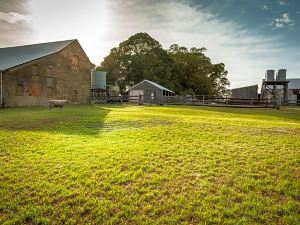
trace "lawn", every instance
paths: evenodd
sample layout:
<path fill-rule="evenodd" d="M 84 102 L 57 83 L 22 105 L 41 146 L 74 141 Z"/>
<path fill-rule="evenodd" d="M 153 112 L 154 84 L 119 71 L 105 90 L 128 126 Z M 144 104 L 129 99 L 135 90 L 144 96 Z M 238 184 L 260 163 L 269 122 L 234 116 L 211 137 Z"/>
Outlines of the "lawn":
<path fill-rule="evenodd" d="M 280 110 L 266 109 L 242 109 L 203 107 L 149 106 L 85 105 L 87 106 L 67 106 L 62 113 L 56 109 L 50 112 L 44 107 L 7 109 L 0 112 L 0 224 L 300 224 L 300 108 L 285 107 Z"/>

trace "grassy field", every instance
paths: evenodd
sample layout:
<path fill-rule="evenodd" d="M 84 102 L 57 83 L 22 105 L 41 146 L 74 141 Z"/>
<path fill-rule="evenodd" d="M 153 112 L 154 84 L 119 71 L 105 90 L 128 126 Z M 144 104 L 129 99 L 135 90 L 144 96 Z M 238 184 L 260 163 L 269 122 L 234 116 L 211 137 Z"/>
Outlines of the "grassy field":
<path fill-rule="evenodd" d="M 164 107 L 136 106 L 91 105 L 87 106 L 67 106 L 62 114 L 57 109 L 50 112 L 44 107 L 8 109 L 0 112 L 0 224 L 300 224 L 300 108 L 284 108 L 280 110 L 266 109 L 237 109 L 198 107 Z"/>

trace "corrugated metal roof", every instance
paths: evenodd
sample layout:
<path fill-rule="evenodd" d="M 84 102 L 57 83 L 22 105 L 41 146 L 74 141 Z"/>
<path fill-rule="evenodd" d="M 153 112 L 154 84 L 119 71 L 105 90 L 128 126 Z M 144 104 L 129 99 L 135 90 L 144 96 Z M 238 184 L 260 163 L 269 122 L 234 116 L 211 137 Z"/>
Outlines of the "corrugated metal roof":
<path fill-rule="evenodd" d="M 292 79 L 286 79 L 291 82 L 288 83 L 288 89 L 300 89 L 300 78 L 296 78 Z"/>
<path fill-rule="evenodd" d="M 156 87 L 162 90 L 163 90 L 174 93 L 174 92 L 156 83 L 152 81 L 146 80 L 144 80 L 140 82 L 132 87 L 131 88 L 131 89 L 135 87 L 144 82 L 147 82 Z"/>
<path fill-rule="evenodd" d="M 30 45 L 18 46 L 14 47 L 0 48 L 0 69 L 2 70 L 6 70 L 23 64 L 43 57 L 56 53 L 60 51 L 68 45 L 74 41 L 75 40 L 64 40 L 66 41 L 62 41 L 43 43 Z"/>

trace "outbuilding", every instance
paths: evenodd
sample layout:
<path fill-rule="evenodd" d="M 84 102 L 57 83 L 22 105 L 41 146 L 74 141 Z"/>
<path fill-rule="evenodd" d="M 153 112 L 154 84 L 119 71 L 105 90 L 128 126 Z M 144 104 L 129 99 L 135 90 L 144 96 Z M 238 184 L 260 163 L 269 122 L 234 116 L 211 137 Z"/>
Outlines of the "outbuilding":
<path fill-rule="evenodd" d="M 241 87 L 239 88 L 231 89 L 231 98 L 249 99 L 257 99 L 258 97 L 258 85 L 253 85 L 251 86 Z"/>
<path fill-rule="evenodd" d="M 300 78 L 293 78 L 289 79 L 286 79 L 289 81 L 288 86 L 288 97 L 289 103 L 293 104 L 297 104 L 300 105 Z"/>
<path fill-rule="evenodd" d="M 175 92 L 152 81 L 146 80 L 144 80 L 130 88 L 129 92 L 129 96 L 141 96 L 143 102 L 145 103 L 158 102 L 164 98 L 170 96 L 174 96 L 175 94 Z"/>

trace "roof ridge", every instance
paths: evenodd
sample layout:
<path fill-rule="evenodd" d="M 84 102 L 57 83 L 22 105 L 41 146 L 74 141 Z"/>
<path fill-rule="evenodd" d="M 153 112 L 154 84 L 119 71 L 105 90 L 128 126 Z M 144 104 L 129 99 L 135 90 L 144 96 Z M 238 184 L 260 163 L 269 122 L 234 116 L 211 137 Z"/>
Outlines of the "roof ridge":
<path fill-rule="evenodd" d="M 156 82 L 145 79 L 141 81 L 135 85 L 130 88 L 131 89 L 135 87 L 143 82 L 147 82 L 163 90 L 170 91 L 168 92 L 172 92 L 175 93 L 173 91 L 157 83 Z"/>
<path fill-rule="evenodd" d="M 10 47 L 4 48 L 0 48 L 0 64 L 1 70 L 6 70 L 32 61 L 38 59 L 57 53 L 61 51 L 75 41 L 79 42 L 78 41 L 77 39 L 70 39 L 72 40 L 67 40 L 50 42 L 40 43 L 28 45 Z"/>
<path fill-rule="evenodd" d="M 76 39 L 71 39 L 67 40 L 57 41 L 44 42 L 32 44 L 20 45 L 5 47 L 0 47 L 0 49 L 16 48 L 19 47 L 27 47 L 36 45 L 49 44 L 54 43 L 65 42 L 69 42 L 67 41 L 72 42 L 78 40 Z"/>

